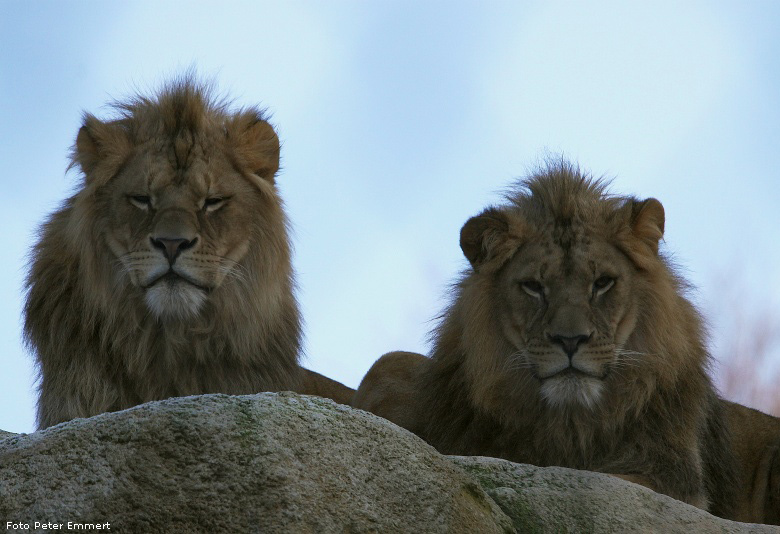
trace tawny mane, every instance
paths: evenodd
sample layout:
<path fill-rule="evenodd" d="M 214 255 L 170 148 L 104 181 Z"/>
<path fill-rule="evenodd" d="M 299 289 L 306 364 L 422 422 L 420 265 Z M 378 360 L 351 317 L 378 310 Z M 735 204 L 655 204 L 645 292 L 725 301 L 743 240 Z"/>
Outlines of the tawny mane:
<path fill-rule="evenodd" d="M 42 226 L 27 280 L 24 333 L 29 348 L 34 352 L 40 375 L 38 421 L 41 428 L 72 418 L 125 408 L 139 403 L 174 396 L 215 392 L 236 394 L 296 388 L 301 379 L 298 363 L 301 329 L 291 264 L 287 220 L 273 180 L 279 164 L 279 140 L 262 112 L 255 108 L 231 109 L 226 101 L 215 98 L 209 87 L 188 76 L 167 85 L 155 97 L 139 96 L 110 105 L 118 114 L 105 122 L 87 113 L 72 154 L 72 165 L 79 167 L 84 176 L 75 193 Z M 187 195 L 202 195 L 206 187 L 229 185 L 241 192 L 219 216 L 202 223 L 199 245 L 210 251 L 226 240 L 247 240 L 240 259 L 232 264 L 223 284 L 208 291 L 200 313 L 188 320 L 164 320 L 149 311 L 140 288 L 133 284 L 116 254 L 112 233 L 123 232 L 126 225 L 139 224 L 147 214 L 134 211 L 117 182 L 124 180 L 152 187 L 160 175 Z M 191 216 L 204 220 L 205 209 Z M 207 231 L 219 236 L 210 243 Z M 145 233 L 137 241 L 149 245 Z"/>

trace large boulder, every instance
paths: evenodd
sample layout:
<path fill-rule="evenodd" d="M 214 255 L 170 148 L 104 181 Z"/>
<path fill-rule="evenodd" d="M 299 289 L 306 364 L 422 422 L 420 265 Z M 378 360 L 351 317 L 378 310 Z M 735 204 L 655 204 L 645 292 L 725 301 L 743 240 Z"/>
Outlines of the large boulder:
<path fill-rule="evenodd" d="M 35 531 L 35 522 L 67 525 L 67 521 L 96 526 L 109 523 L 112 531 L 148 533 L 295 532 L 511 532 L 511 522 L 470 476 L 416 437 L 372 415 L 322 399 L 283 393 L 246 396 L 206 395 L 149 403 L 124 411 L 68 422 L 33 434 L 7 438 L 0 442 L 0 519 L 27 524 Z"/>
<path fill-rule="evenodd" d="M 777 528 L 722 521 L 704 512 L 632 484 L 604 475 L 558 468 L 539 468 L 488 458 L 444 457 L 412 434 L 370 414 L 321 399 L 287 393 L 245 396 L 207 395 L 150 403 L 128 410 L 70 422 L 28 435 L 0 436 L 0 518 L 9 531 L 47 532 L 55 525 L 62 531 L 80 527 L 129 533 L 224 532 L 455 532 L 473 533 L 508 532 L 780 532 Z"/>

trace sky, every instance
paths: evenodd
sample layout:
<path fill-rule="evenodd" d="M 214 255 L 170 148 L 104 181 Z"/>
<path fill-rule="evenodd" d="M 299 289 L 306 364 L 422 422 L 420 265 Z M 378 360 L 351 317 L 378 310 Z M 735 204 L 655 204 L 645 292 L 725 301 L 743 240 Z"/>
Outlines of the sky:
<path fill-rule="evenodd" d="M 759 316 L 780 333 L 780 57 L 780 3 L 772 1 L 545 2 L 367 1 L 206 2 L 81 0 L 77 2 L 0 0 L 0 181 L 6 202 L 0 213 L 2 262 L 0 270 L 0 430 L 33 432 L 36 396 L 34 361 L 21 342 L 21 312 L 28 251 L 36 239 L 36 228 L 78 184 L 77 171 L 65 172 L 83 111 L 107 117 L 106 102 L 141 92 L 149 95 L 166 80 L 193 66 L 239 104 L 267 107 L 282 142 L 282 168 L 276 180 L 293 226 L 298 295 L 305 323 L 305 365 L 355 388 L 376 358 L 391 350 L 429 351 L 427 334 L 446 301 L 447 289 L 467 263 L 458 246 L 459 229 L 468 218 L 501 199 L 501 192 L 550 155 L 563 155 L 597 176 L 613 177 L 613 192 L 660 199 L 666 210 L 665 248 L 699 290 L 692 296 L 711 324 L 713 353 L 725 361 L 737 315 L 744 324 Z M 771 378 L 780 350 L 772 344 L 759 377 Z"/>

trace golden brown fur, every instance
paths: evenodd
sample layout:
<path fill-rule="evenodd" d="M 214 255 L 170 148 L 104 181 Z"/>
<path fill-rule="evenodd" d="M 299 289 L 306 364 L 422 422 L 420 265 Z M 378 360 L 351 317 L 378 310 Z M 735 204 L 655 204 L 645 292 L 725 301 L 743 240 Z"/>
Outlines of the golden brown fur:
<path fill-rule="evenodd" d="M 212 97 L 209 90 L 189 76 L 166 87 L 157 95 L 112 104 L 118 116 L 106 122 L 86 113 L 72 153 L 72 165 L 80 168 L 84 176 L 76 191 L 43 225 L 32 259 L 25 310 L 25 337 L 35 356 L 39 371 L 38 425 L 42 428 L 70 419 L 123 409 L 143 402 L 177 396 L 215 392 L 238 394 L 278 390 L 331 391 L 345 397 L 328 379 L 299 368 L 301 328 L 291 264 L 287 222 L 274 180 L 279 164 L 279 140 L 258 108 L 232 110 Z"/>
<path fill-rule="evenodd" d="M 733 447 L 738 465 L 738 482 L 735 512 L 732 518 L 739 521 L 780 525 L 780 419 L 741 405 L 722 400 L 732 434 Z"/>
<path fill-rule="evenodd" d="M 708 359 L 700 316 L 684 295 L 687 286 L 657 250 L 664 228 L 664 211 L 659 201 L 610 196 L 601 182 L 585 176 L 569 164 L 559 162 L 529 179 L 508 195 L 506 205 L 490 208 L 463 225 L 460 245 L 471 265 L 454 289 L 453 300 L 434 333 L 432 358 L 406 353 L 385 354 L 366 375 L 353 400 L 353 405 L 382 415 L 416 433 L 444 453 L 494 456 L 541 466 L 556 465 L 613 473 L 721 515 L 728 515 L 733 498 L 734 469 L 721 407 L 707 374 Z"/>
<path fill-rule="evenodd" d="M 301 384 L 296 391 L 303 394 L 312 395 L 331 399 L 340 404 L 350 404 L 351 400 L 354 395 L 355 391 L 341 383 L 310 370 L 306 369 L 302 369 L 303 375 Z"/>

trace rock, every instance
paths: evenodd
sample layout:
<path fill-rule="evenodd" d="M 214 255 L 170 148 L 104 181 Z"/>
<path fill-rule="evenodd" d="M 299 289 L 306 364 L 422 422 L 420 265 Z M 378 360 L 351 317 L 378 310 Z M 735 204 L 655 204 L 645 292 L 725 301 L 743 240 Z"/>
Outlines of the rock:
<path fill-rule="evenodd" d="M 0 430 L 0 440 L 11 437 L 17 435 L 17 434 L 11 432 L 3 431 L 5 430 Z"/>
<path fill-rule="evenodd" d="M 604 475 L 560 468 L 540 468 L 493 459 L 442 456 L 414 435 L 376 416 L 322 399 L 286 393 L 244 396 L 208 395 L 149 403 L 127 410 L 69 422 L 31 434 L 0 436 L 0 521 L 9 531 L 48 532 L 41 524 L 62 525 L 59 530 L 69 530 L 68 521 L 125 533 L 257 532 L 452 533 L 528 532 L 780 532 L 779 528 L 728 522 L 647 489 Z"/>
<path fill-rule="evenodd" d="M 61 523 L 66 530 L 68 521 L 101 526 L 108 522 L 111 530 L 123 532 L 358 532 L 512 532 L 511 522 L 471 477 L 418 438 L 372 415 L 316 397 L 269 393 L 249 396 L 206 395 L 149 403 L 124 411 L 64 423 L 32 434 L 8 438 L 0 442 L 0 519 L 28 525 L 35 532 L 35 523 Z"/>
<path fill-rule="evenodd" d="M 451 460 L 469 472 L 512 519 L 518 532 L 590 532 L 609 533 L 652 532 L 675 533 L 779 533 L 780 527 L 740 523 L 721 519 L 699 509 L 648 489 L 605 474 L 558 467 L 543 468 L 491 458 L 451 456 Z"/>

